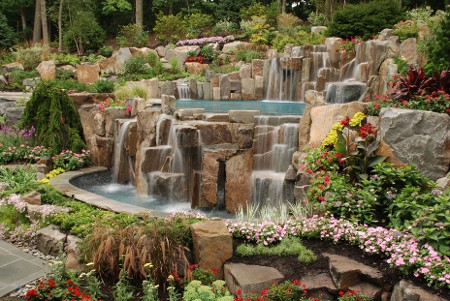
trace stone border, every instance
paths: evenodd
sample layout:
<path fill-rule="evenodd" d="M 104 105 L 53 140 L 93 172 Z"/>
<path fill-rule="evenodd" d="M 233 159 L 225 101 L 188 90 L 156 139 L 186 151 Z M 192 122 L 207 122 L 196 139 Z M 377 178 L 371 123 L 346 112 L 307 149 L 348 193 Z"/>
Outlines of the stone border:
<path fill-rule="evenodd" d="M 50 180 L 50 184 L 66 196 L 94 206 L 103 209 L 119 213 L 150 215 L 152 217 L 158 217 L 163 218 L 168 216 L 171 214 L 152 210 L 133 205 L 127 204 L 111 199 L 99 195 L 74 186 L 69 182 L 74 178 L 89 174 L 108 170 L 106 167 L 91 167 L 74 171 L 68 171 L 56 176 Z"/>

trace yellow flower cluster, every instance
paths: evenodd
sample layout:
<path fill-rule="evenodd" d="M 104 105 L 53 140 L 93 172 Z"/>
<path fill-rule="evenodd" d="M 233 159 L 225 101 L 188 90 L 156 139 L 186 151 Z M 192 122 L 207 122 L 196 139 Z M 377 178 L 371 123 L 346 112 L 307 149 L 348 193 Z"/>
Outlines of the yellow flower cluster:
<path fill-rule="evenodd" d="M 350 121 L 349 124 L 349 125 L 353 127 L 356 126 L 361 126 L 362 124 L 362 122 L 365 118 L 366 117 L 364 113 L 360 112 L 357 112 Z"/>
<path fill-rule="evenodd" d="M 46 177 L 38 181 L 44 184 L 50 184 L 50 180 L 57 175 L 65 172 L 65 170 L 61 168 L 58 168 L 51 171 L 44 176 Z"/>
<path fill-rule="evenodd" d="M 337 131 L 342 131 L 343 127 L 344 126 L 340 123 L 342 122 L 336 122 L 332 127 L 332 128 L 327 136 L 322 142 L 321 147 L 322 149 L 328 146 L 337 144 L 338 139 L 338 135 Z"/>

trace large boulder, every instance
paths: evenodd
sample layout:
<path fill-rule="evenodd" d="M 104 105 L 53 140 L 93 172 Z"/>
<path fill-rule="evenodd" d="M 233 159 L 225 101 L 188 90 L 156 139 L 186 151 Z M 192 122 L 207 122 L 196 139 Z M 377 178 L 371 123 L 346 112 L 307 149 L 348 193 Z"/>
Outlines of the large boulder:
<path fill-rule="evenodd" d="M 415 285 L 409 281 L 401 280 L 394 288 L 390 301 L 445 301 L 449 299 L 436 295 L 434 292 L 424 289 Z"/>
<path fill-rule="evenodd" d="M 50 255 L 56 257 L 60 255 L 63 252 L 66 239 L 66 235 L 61 232 L 58 227 L 54 225 L 50 225 L 37 231 L 36 235 L 36 239 L 37 249 L 41 252 L 46 255 Z"/>
<path fill-rule="evenodd" d="M 311 124 L 309 144 L 311 146 L 320 146 L 322 142 L 328 134 L 332 127 L 335 122 L 340 121 L 347 116 L 352 117 L 355 113 L 360 112 L 364 112 L 365 104 L 358 102 L 352 102 L 350 103 L 329 105 L 325 106 L 316 106 L 311 109 Z"/>
<path fill-rule="evenodd" d="M 169 64 L 172 60 L 176 59 L 178 62 L 178 66 L 182 66 L 184 61 L 188 57 L 188 53 L 191 52 L 195 53 L 197 55 L 200 51 L 200 47 L 198 46 L 180 46 L 182 47 L 169 48 L 166 53 L 165 58 Z"/>
<path fill-rule="evenodd" d="M 203 268 L 207 270 L 216 269 L 217 271 L 216 277 L 220 279 L 223 278 L 223 266 L 226 261 L 232 257 L 233 251 L 232 237 L 230 235 L 225 223 L 219 219 L 213 219 L 196 223 L 191 226 L 191 230 L 193 241 L 194 260 Z"/>
<path fill-rule="evenodd" d="M 39 73 L 42 80 L 48 80 L 55 79 L 56 75 L 56 66 L 54 61 L 52 60 L 48 61 L 43 61 L 39 64 L 37 68 L 36 68 Z"/>
<path fill-rule="evenodd" d="M 311 124 L 312 120 L 311 111 L 313 107 L 319 106 L 323 106 L 325 103 L 323 93 L 312 90 L 308 90 L 305 94 L 305 108 L 303 116 L 300 121 L 299 132 L 299 149 L 306 147 L 309 141 L 310 137 Z"/>
<path fill-rule="evenodd" d="M 383 108 L 380 117 L 380 127 L 378 137 L 380 143 L 378 151 L 379 155 L 387 156 L 387 160 L 397 166 L 414 163 L 420 171 L 425 175 L 435 180 L 445 176 L 449 170 L 450 162 L 450 117 L 446 114 L 425 111 L 389 108 Z"/>
<path fill-rule="evenodd" d="M 82 63 L 76 66 L 76 74 L 77 80 L 81 83 L 85 83 L 90 84 L 98 81 L 99 77 L 100 67 L 98 63 Z"/>
<path fill-rule="evenodd" d="M 222 53 L 228 54 L 232 54 L 236 51 L 238 47 L 244 47 L 248 45 L 250 43 L 239 41 L 235 41 L 228 43 L 224 44 L 223 48 L 222 49 Z"/>

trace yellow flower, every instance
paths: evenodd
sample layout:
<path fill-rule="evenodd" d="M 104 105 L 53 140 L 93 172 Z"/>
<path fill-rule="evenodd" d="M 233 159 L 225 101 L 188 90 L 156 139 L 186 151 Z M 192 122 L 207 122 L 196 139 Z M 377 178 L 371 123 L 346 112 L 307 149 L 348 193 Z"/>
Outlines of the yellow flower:
<path fill-rule="evenodd" d="M 336 122 L 332 127 L 332 128 L 327 136 L 322 142 L 321 147 L 322 149 L 331 145 L 335 145 L 336 144 L 338 140 L 338 136 L 337 131 L 341 131 L 343 129 L 343 125 L 339 122 Z"/>
<path fill-rule="evenodd" d="M 364 113 L 360 112 L 357 112 L 350 121 L 349 124 L 349 125 L 353 127 L 356 126 L 361 126 L 364 119 L 366 117 Z"/>

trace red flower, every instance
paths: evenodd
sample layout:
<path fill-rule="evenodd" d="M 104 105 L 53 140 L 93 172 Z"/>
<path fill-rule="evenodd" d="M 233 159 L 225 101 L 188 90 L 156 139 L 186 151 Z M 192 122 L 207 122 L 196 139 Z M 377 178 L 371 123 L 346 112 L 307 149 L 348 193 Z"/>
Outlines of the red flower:
<path fill-rule="evenodd" d="M 38 296 L 38 292 L 36 290 L 32 289 L 28 290 L 25 296 L 26 299 L 29 300 L 33 297 Z"/>
<path fill-rule="evenodd" d="M 346 295 L 345 294 L 345 292 L 343 291 L 339 291 L 339 295 L 342 296 Z"/>
<path fill-rule="evenodd" d="M 237 297 L 238 296 L 242 295 L 242 292 L 239 288 L 236 292 Z"/>
<path fill-rule="evenodd" d="M 324 179 L 324 185 L 328 185 L 330 181 L 330 177 L 329 176 L 325 176 Z"/>
<path fill-rule="evenodd" d="M 344 120 L 341 121 L 341 125 L 346 126 L 348 126 L 350 121 L 349 115 L 348 117 L 347 115 L 344 119 Z"/>
<path fill-rule="evenodd" d="M 343 155 L 339 153 L 337 153 L 333 156 L 336 158 L 342 158 Z"/>
<path fill-rule="evenodd" d="M 198 264 L 194 264 L 188 267 L 189 272 L 190 271 L 191 271 L 197 268 L 198 266 Z"/>
<path fill-rule="evenodd" d="M 51 279 L 48 280 L 48 285 L 52 288 L 56 287 L 55 286 L 55 282 Z"/>
<path fill-rule="evenodd" d="M 292 284 L 297 285 L 301 285 L 301 281 L 296 279 L 294 280 L 292 280 Z"/>

